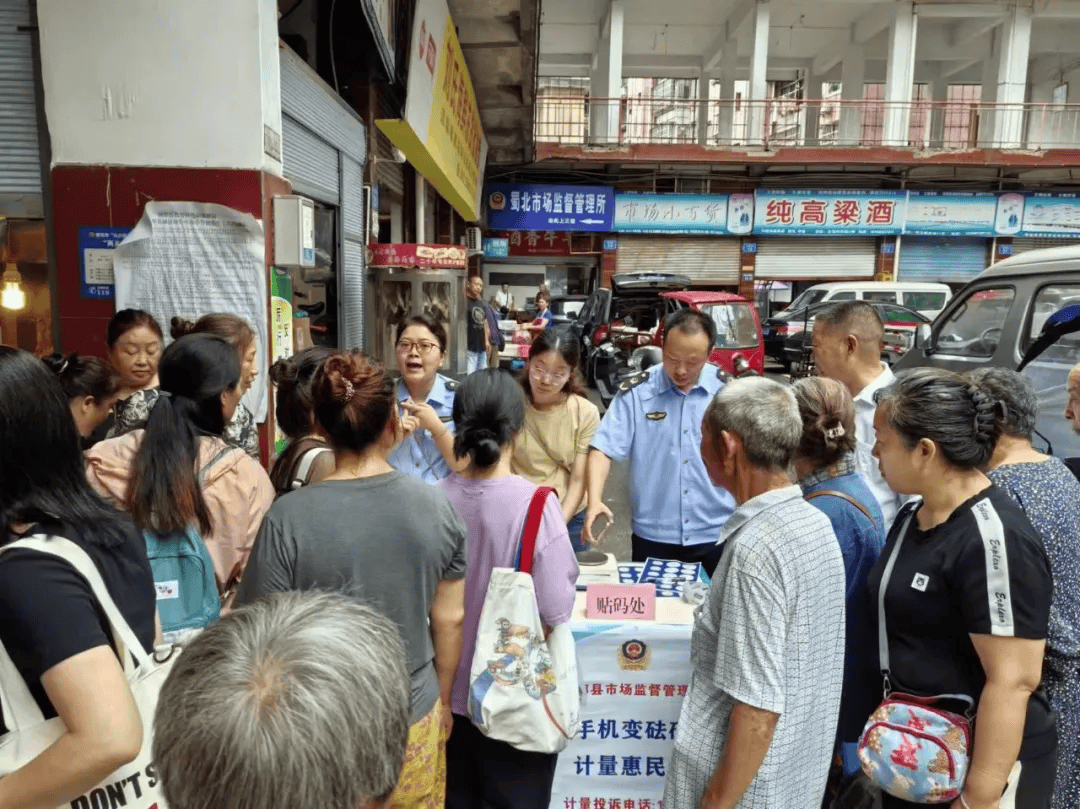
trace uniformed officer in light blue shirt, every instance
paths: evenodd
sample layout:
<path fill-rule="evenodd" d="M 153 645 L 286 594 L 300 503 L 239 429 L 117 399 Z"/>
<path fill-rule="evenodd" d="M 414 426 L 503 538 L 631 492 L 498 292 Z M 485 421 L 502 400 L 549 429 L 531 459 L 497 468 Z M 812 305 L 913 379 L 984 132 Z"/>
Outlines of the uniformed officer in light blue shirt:
<path fill-rule="evenodd" d="M 736 506 L 730 494 L 712 484 L 701 457 L 701 422 L 714 394 L 722 388 L 727 374 L 707 362 L 716 338 L 716 327 L 707 315 L 685 307 L 667 319 L 664 330 L 663 363 L 624 383 L 605 415 L 593 439 L 587 463 L 588 508 L 583 536 L 592 542 L 594 521 L 601 515 L 614 519 L 602 498 L 612 459 L 628 459 L 633 559 L 640 562 L 650 557 L 702 563 L 710 575 L 720 557 L 720 530 Z"/>
<path fill-rule="evenodd" d="M 465 465 L 455 459 L 453 453 L 454 428 L 452 413 L 457 383 L 438 373 L 445 357 L 446 333 L 442 324 L 422 314 L 411 318 L 399 327 L 396 345 L 396 360 L 401 376 L 396 388 L 397 399 L 402 404 L 403 424 L 409 432 L 405 438 L 388 456 L 388 462 L 396 469 L 434 484 L 452 471 Z"/>

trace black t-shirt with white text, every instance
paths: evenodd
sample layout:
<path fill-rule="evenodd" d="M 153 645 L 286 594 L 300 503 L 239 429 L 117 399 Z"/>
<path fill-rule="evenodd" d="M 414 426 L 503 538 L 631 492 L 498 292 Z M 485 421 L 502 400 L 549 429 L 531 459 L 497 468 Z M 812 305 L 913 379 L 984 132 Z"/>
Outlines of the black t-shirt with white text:
<path fill-rule="evenodd" d="M 878 595 L 883 573 L 899 534 L 911 518 L 888 585 L 885 603 L 892 686 L 895 691 L 923 696 L 964 693 L 978 703 L 986 678 L 970 634 L 1043 640 L 1047 637 L 1052 593 L 1052 575 L 1042 542 L 1023 511 L 1001 490 L 992 485 L 958 507 L 945 522 L 927 531 L 920 531 L 915 514 L 921 503 L 908 504 L 896 518 L 885 547 L 868 578 L 875 638 L 878 624 Z M 1049 751 L 1056 742 L 1055 719 L 1041 687 L 1029 700 L 1021 758 L 1035 757 Z"/>

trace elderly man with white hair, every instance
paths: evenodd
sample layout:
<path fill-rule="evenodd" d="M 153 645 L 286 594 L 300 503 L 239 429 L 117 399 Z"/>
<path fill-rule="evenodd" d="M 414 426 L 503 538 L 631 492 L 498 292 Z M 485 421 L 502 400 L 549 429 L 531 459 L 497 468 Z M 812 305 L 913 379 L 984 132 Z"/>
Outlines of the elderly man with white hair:
<path fill-rule="evenodd" d="M 232 612 L 194 638 L 184 649 L 163 685 L 154 719 L 153 757 L 169 809 L 382 809 L 399 781 L 408 738 L 410 689 L 402 641 L 395 625 L 378 612 L 346 596 L 328 593 L 276 593 Z"/>
<path fill-rule="evenodd" d="M 665 786 L 664 809 L 819 809 L 833 752 L 843 674 L 845 618 L 845 570 L 839 546 L 827 516 L 803 500 L 801 489 L 792 480 L 791 465 L 802 436 L 802 422 L 794 393 L 785 385 L 757 376 L 730 383 L 712 399 L 702 423 L 702 457 L 711 481 L 732 494 L 738 506 L 721 531 L 726 545 L 704 604 L 698 611 L 692 636 L 690 689 L 682 707 L 673 760 Z"/>

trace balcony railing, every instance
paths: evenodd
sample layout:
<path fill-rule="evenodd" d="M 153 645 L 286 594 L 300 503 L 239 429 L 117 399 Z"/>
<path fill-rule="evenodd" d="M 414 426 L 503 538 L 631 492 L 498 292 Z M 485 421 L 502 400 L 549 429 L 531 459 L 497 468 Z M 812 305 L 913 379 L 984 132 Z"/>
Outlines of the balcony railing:
<path fill-rule="evenodd" d="M 1044 103 L 1004 104 L 961 101 L 932 101 L 890 102 L 873 99 L 771 99 L 759 102 L 737 99 L 607 98 L 542 94 L 537 97 L 535 142 L 567 145 L 624 146 L 636 144 L 694 144 L 711 147 L 783 148 L 788 147 L 866 147 L 885 146 L 934 151 L 961 151 L 990 148 L 1032 150 L 1080 147 L 1080 104 Z"/>

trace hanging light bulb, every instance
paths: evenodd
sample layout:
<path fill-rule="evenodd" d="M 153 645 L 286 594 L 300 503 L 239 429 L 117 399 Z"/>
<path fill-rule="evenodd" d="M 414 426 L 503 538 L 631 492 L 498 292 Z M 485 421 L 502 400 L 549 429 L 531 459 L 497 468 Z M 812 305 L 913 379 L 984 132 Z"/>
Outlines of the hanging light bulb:
<path fill-rule="evenodd" d="M 15 264 L 8 263 L 2 277 L 3 288 L 0 294 L 0 307 L 11 310 L 22 310 L 26 305 L 26 294 L 22 287 L 22 279 Z"/>

